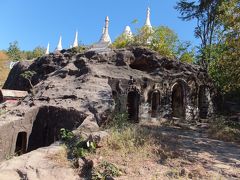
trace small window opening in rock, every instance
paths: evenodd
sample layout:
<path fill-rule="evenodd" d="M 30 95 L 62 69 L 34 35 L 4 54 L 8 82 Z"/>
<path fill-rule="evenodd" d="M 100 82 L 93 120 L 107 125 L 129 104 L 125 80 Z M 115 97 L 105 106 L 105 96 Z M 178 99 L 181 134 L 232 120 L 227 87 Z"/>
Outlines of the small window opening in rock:
<path fill-rule="evenodd" d="M 151 102 L 152 111 L 151 116 L 153 117 L 157 117 L 158 112 L 160 103 L 160 92 L 157 90 L 152 93 Z"/>
<path fill-rule="evenodd" d="M 17 138 L 15 150 L 15 154 L 18 155 L 18 156 L 23 154 L 27 152 L 26 151 L 27 146 L 26 148 L 27 142 L 27 133 L 25 132 L 19 132 Z"/>
<path fill-rule="evenodd" d="M 172 111 L 173 117 L 182 118 L 186 117 L 185 116 L 185 99 L 184 88 L 182 84 L 178 83 L 176 83 L 173 88 L 172 91 Z"/>
<path fill-rule="evenodd" d="M 200 86 L 199 91 L 199 96 L 198 94 L 199 101 L 198 99 L 199 113 L 199 117 L 203 119 L 206 119 L 208 114 L 209 100 L 208 102 L 207 93 L 207 87 L 203 86 Z"/>
<path fill-rule="evenodd" d="M 127 99 L 128 115 L 128 117 L 131 122 L 135 122 L 138 123 L 139 121 L 139 110 L 140 96 L 138 92 L 136 91 L 130 91 L 128 94 Z"/>

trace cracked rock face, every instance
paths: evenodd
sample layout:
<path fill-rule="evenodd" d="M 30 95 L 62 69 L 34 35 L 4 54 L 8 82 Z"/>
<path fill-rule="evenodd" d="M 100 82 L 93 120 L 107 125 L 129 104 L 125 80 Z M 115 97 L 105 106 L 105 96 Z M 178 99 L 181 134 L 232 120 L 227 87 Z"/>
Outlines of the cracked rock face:
<path fill-rule="evenodd" d="M 23 100 L 15 107 L 9 108 L 7 113 L 0 117 L 0 155 L 0 159 L 4 159 L 6 155 L 13 154 L 16 150 L 16 143 L 20 144 L 18 149 L 33 150 L 37 148 L 47 146 L 59 139 L 59 128 L 65 128 L 76 131 L 86 131 L 90 132 L 97 131 L 102 124 L 110 118 L 113 112 L 124 112 L 128 111 L 129 117 L 133 121 L 138 122 L 145 119 L 166 117 L 170 117 L 174 116 L 188 120 L 195 120 L 201 116 L 205 119 L 214 112 L 214 105 L 212 99 L 214 98 L 215 90 L 211 80 L 208 76 L 206 71 L 195 65 L 184 64 L 175 60 L 169 60 L 152 51 L 142 48 L 135 48 L 115 50 L 97 51 L 88 51 L 84 53 L 74 53 L 70 50 L 64 50 L 60 53 L 47 55 L 37 59 L 32 62 L 21 62 L 14 66 L 3 88 L 7 89 L 22 90 L 30 91 L 30 86 L 28 82 L 19 75 L 27 70 L 37 72 L 32 78 L 33 90 L 33 95 L 30 95 Z M 32 144 L 32 138 L 42 144 Z M 25 135 L 19 135 L 20 132 L 25 132 Z"/>

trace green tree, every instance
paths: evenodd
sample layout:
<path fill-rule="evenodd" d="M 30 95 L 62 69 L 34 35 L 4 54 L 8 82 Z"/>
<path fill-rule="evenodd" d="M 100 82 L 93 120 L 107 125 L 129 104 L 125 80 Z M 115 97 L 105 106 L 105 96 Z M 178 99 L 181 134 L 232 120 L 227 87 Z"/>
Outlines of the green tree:
<path fill-rule="evenodd" d="M 240 91 L 240 51 L 240 33 L 239 29 L 240 25 L 240 0 L 232 0 L 223 2 L 219 9 L 221 13 L 219 17 L 219 22 L 223 25 L 224 32 L 221 36 L 221 41 L 214 47 L 213 51 L 215 60 L 210 63 L 209 72 L 214 81 L 219 88 L 223 93 L 231 93 L 239 95 Z"/>
<path fill-rule="evenodd" d="M 10 60 L 14 61 L 18 61 L 22 59 L 21 56 L 21 51 L 20 49 L 17 41 L 13 41 L 15 42 L 10 43 L 7 53 L 10 58 Z"/>
<path fill-rule="evenodd" d="M 28 71 L 28 70 L 24 72 L 19 75 L 21 76 L 25 79 L 28 80 L 29 83 L 31 87 L 31 89 L 33 89 L 32 78 L 36 73 L 35 71 Z"/>
<path fill-rule="evenodd" d="M 123 35 L 120 36 L 114 41 L 112 46 L 116 48 L 122 48 L 130 46 L 143 46 L 153 50 L 166 57 L 175 59 L 176 58 L 183 62 L 192 63 L 194 62 L 194 51 L 192 50 L 189 51 L 191 44 L 188 42 L 181 42 L 175 32 L 169 28 L 165 26 L 161 26 L 156 28 L 150 29 L 148 27 L 144 26 L 143 28 L 139 29 L 137 34 L 132 38 L 126 37 Z"/>
<path fill-rule="evenodd" d="M 137 30 L 138 31 L 136 35 L 135 35 L 131 44 L 131 45 L 138 46 L 149 46 L 152 36 L 154 32 L 154 30 L 146 26 L 143 26 L 143 27 Z"/>
<path fill-rule="evenodd" d="M 220 13 L 219 8 L 224 0 L 190 0 L 192 1 L 186 0 L 180 0 L 177 4 L 175 8 L 180 12 L 180 18 L 185 21 L 196 20 L 197 24 L 195 28 L 195 37 L 201 40 L 200 51 L 199 49 L 200 54 L 199 59 L 200 64 L 205 68 L 209 67 L 208 66 L 208 62 L 212 60 L 211 51 L 211 46 L 219 40 L 218 38 L 218 34 L 221 29 L 221 25 L 219 24 L 219 20 L 218 18 Z"/>
<path fill-rule="evenodd" d="M 112 43 L 112 47 L 117 48 L 123 48 L 131 45 L 132 41 L 133 40 L 129 37 L 128 37 L 123 34 L 121 35 Z"/>
<path fill-rule="evenodd" d="M 43 56 L 45 53 L 46 49 L 42 47 L 39 46 L 37 47 L 33 50 L 33 58 L 37 58 Z"/>

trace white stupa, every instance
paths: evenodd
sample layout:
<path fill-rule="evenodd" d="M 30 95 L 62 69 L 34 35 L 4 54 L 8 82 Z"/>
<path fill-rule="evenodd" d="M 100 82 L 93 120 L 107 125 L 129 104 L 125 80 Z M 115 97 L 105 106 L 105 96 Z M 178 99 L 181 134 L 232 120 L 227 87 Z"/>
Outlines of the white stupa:
<path fill-rule="evenodd" d="M 59 41 L 57 46 L 56 51 L 61 51 L 63 49 L 62 46 L 62 36 L 60 36 Z"/>
<path fill-rule="evenodd" d="M 78 31 L 76 31 L 75 36 L 75 37 L 72 47 L 78 47 Z"/>
<path fill-rule="evenodd" d="M 150 9 L 148 6 L 147 10 L 147 14 L 146 17 L 145 26 L 150 28 L 151 30 L 152 28 L 152 27 L 150 19 Z"/>
<path fill-rule="evenodd" d="M 148 6 L 147 11 L 146 19 L 144 27 L 147 27 L 149 33 L 153 33 L 153 30 L 150 19 L 150 9 Z M 146 44 L 147 42 L 147 44 L 151 44 L 152 40 L 152 36 L 150 36 L 147 40 Z"/>
<path fill-rule="evenodd" d="M 48 55 L 50 51 L 50 44 L 48 42 L 47 48 L 45 54 L 46 55 Z"/>
<path fill-rule="evenodd" d="M 107 16 L 105 20 L 105 27 L 103 28 L 103 32 L 101 37 L 99 41 L 99 43 L 106 43 L 111 44 L 111 39 L 109 35 L 109 17 Z"/>
<path fill-rule="evenodd" d="M 126 26 L 124 32 L 123 33 L 124 37 L 128 38 L 132 38 L 133 36 L 131 29 L 129 26 Z"/>
<path fill-rule="evenodd" d="M 94 50 L 103 51 L 107 50 L 109 46 L 111 43 L 111 39 L 109 35 L 109 17 L 107 16 L 105 20 L 105 25 L 103 29 L 101 37 L 99 41 L 99 42 L 96 43 L 92 45 L 90 51 Z"/>

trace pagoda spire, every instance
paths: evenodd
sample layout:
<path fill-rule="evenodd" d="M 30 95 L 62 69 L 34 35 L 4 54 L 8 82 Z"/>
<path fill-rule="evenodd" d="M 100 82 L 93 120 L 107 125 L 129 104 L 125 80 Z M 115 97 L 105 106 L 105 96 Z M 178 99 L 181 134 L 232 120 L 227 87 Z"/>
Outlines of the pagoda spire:
<path fill-rule="evenodd" d="M 147 10 L 147 14 L 146 17 L 145 26 L 150 28 L 151 30 L 152 28 L 152 27 L 150 19 L 150 9 L 148 6 Z"/>
<path fill-rule="evenodd" d="M 61 51 L 63 49 L 62 46 L 62 36 L 60 35 L 59 41 L 57 46 L 56 51 Z"/>
<path fill-rule="evenodd" d="M 50 50 L 50 44 L 48 42 L 47 48 L 45 52 L 45 55 L 48 55 Z"/>
<path fill-rule="evenodd" d="M 103 32 L 101 38 L 99 42 L 102 43 L 107 43 L 111 44 L 111 39 L 109 35 L 109 17 L 107 16 L 105 20 L 105 26 L 103 30 Z"/>
<path fill-rule="evenodd" d="M 75 36 L 75 37 L 72 47 L 78 47 L 78 31 L 76 31 Z"/>

